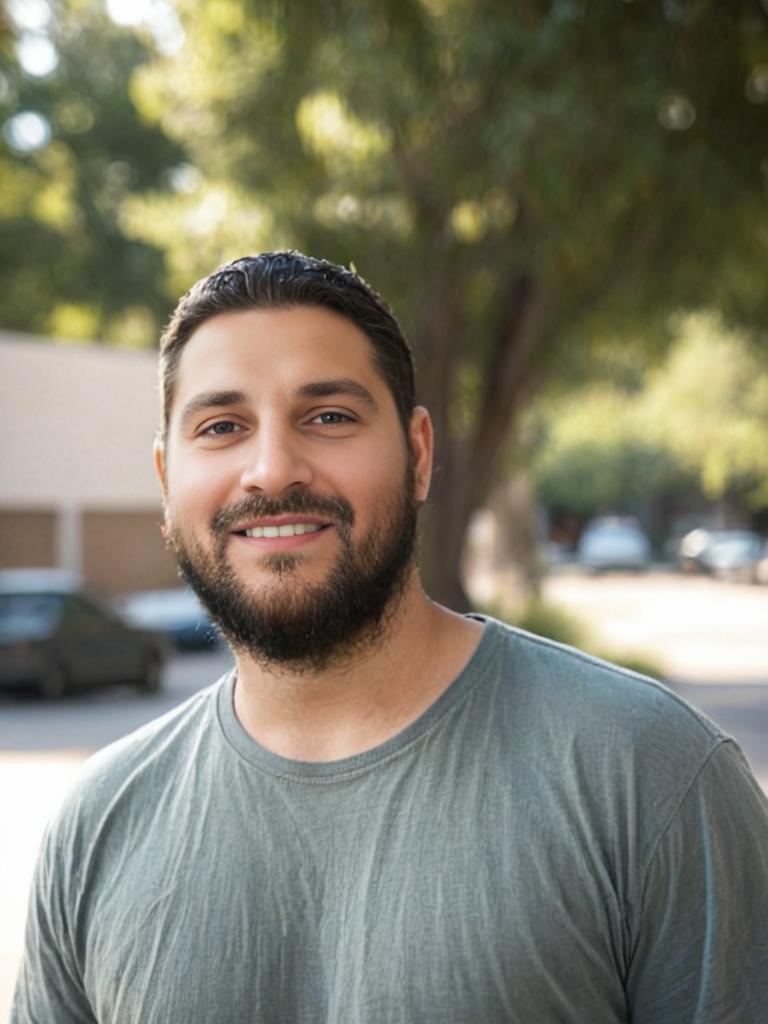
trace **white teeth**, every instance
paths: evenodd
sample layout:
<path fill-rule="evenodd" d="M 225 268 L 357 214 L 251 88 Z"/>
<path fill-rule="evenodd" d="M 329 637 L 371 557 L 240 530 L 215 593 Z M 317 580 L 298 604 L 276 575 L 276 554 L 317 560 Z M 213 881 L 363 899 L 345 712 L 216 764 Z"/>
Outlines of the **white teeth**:
<path fill-rule="evenodd" d="M 308 533 L 315 532 L 321 529 L 321 524 L 303 523 L 295 523 L 276 526 L 255 527 L 244 531 L 246 536 L 256 538 L 264 538 L 298 536 Z"/>

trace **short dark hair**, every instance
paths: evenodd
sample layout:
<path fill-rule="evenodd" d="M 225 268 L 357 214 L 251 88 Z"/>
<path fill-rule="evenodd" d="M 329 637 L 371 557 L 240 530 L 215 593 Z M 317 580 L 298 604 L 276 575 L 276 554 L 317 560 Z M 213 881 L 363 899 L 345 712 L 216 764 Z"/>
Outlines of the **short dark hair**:
<path fill-rule="evenodd" d="M 360 328 L 372 345 L 375 364 L 391 391 L 406 436 L 416 400 L 412 354 L 395 317 L 382 297 L 356 272 L 324 260 L 307 256 L 293 249 L 242 257 L 226 264 L 193 285 L 179 301 L 161 337 L 160 366 L 163 438 L 167 432 L 181 352 L 193 332 L 205 321 L 219 314 L 256 308 L 289 308 L 301 306 L 318 306 L 337 312 Z"/>

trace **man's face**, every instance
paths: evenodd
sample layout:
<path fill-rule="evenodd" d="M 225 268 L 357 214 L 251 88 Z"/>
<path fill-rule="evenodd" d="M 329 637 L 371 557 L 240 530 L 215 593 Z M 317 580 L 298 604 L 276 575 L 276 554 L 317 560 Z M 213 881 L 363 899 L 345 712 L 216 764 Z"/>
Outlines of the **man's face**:
<path fill-rule="evenodd" d="M 317 668 L 375 638 L 397 601 L 412 570 L 417 501 L 426 497 L 431 459 L 431 431 L 425 411 L 417 409 L 406 441 L 389 388 L 374 365 L 371 344 L 355 324 L 318 306 L 228 313 L 207 320 L 193 334 L 182 351 L 165 449 L 157 450 L 158 469 L 164 482 L 167 531 L 183 572 L 235 648 L 263 662 Z"/>

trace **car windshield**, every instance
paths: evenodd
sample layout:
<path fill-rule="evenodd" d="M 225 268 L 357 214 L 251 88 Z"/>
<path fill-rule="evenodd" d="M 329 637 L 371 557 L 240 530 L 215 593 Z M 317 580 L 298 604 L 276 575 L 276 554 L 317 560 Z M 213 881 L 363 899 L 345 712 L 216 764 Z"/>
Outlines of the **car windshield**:
<path fill-rule="evenodd" d="M 26 635 L 44 632 L 53 626 L 61 610 L 62 600 L 61 595 L 40 593 L 0 593 L 0 631 L 4 635 Z"/>

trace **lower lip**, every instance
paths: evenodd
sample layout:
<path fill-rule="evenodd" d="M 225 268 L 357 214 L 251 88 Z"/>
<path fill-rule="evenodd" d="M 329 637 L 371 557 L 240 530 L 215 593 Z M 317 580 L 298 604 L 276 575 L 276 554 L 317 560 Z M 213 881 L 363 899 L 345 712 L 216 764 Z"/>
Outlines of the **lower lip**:
<path fill-rule="evenodd" d="M 252 537 L 236 533 L 230 535 L 234 541 L 243 543 L 255 551 L 267 553 L 277 553 L 297 550 L 314 543 L 329 531 L 331 527 L 324 527 L 319 530 L 298 535 L 270 537 Z"/>

